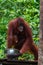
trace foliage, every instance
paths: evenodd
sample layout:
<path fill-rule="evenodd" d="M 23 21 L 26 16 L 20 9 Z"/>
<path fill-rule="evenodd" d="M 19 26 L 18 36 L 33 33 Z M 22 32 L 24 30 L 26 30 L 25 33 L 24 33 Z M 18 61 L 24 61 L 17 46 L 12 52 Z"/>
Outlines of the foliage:
<path fill-rule="evenodd" d="M 23 55 L 18 57 L 18 60 L 34 60 L 35 59 L 34 55 L 29 52 L 24 53 Z"/>
<path fill-rule="evenodd" d="M 38 46 L 39 42 L 39 13 L 40 15 L 39 8 L 39 4 L 40 4 L 39 0 L 0 0 L 0 51 L 3 50 L 4 51 L 6 47 L 7 36 L 7 32 L 8 26 L 9 21 L 15 18 L 20 17 L 24 18 L 30 25 L 30 26 L 32 29 L 33 39 L 34 41 Z M 0 56 L 1 59 L 3 57 L 1 56 L 3 53 L 1 51 Z"/>

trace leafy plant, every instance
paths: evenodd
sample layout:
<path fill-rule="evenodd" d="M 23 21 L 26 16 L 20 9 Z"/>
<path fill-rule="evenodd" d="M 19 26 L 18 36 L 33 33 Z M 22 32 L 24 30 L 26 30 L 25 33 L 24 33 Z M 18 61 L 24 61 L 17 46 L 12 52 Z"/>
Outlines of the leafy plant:
<path fill-rule="evenodd" d="M 35 58 L 33 54 L 26 52 L 28 53 L 24 53 L 23 55 L 18 57 L 18 60 L 34 60 Z"/>

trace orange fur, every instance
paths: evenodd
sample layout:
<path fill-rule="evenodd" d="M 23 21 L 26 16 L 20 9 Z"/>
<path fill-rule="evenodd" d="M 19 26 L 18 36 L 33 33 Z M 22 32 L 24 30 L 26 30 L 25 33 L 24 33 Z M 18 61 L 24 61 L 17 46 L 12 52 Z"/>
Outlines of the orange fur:
<path fill-rule="evenodd" d="M 11 21 L 10 22 L 8 28 L 8 37 L 7 42 L 8 40 L 7 47 L 8 48 L 12 48 L 12 46 L 20 50 L 21 53 L 25 53 L 26 51 L 31 50 L 32 51 L 34 55 L 36 60 L 38 60 L 38 50 L 37 46 L 33 43 L 32 34 L 31 28 L 29 26 L 22 18 L 17 18 Z M 18 21 L 20 20 L 22 22 L 25 28 L 24 32 L 22 32 L 22 33 L 24 37 L 25 35 L 24 40 L 23 42 L 20 38 L 20 41 L 17 40 L 19 39 L 18 36 L 20 36 L 20 34 L 18 30 L 17 31 L 18 25 Z M 17 38 L 15 35 L 18 34 Z M 26 38 L 25 39 L 25 37 L 26 37 Z"/>

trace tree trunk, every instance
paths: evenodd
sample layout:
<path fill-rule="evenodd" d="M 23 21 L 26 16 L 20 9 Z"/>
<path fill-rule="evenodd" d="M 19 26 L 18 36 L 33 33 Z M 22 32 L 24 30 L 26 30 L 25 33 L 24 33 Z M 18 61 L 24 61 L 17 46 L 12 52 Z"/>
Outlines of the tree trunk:
<path fill-rule="evenodd" d="M 43 65 L 43 0 L 40 0 L 40 42 L 39 47 L 39 51 L 38 55 L 39 55 L 38 65 Z"/>

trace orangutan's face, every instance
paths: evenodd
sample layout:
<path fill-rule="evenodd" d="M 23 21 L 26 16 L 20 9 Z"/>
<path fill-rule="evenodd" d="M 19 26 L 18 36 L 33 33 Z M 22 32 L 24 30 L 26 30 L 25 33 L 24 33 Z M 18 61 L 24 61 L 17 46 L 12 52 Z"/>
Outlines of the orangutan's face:
<path fill-rule="evenodd" d="M 24 28 L 23 23 L 19 21 L 18 24 L 18 28 L 17 28 L 19 32 L 23 32 Z"/>
<path fill-rule="evenodd" d="M 23 32 L 23 26 L 19 26 L 18 29 L 19 32 Z"/>

